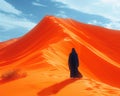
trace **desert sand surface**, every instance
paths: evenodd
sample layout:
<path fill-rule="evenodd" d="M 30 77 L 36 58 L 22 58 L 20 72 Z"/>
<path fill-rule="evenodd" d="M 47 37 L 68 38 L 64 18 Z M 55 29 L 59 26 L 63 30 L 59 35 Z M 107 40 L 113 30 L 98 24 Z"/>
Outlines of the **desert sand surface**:
<path fill-rule="evenodd" d="M 119 56 L 120 50 L 120 30 L 113 30 L 93 25 L 87 24 L 82 23 L 71 19 L 59 18 L 52 16 L 46 16 L 29 32 L 23 36 L 19 38 L 9 40 L 4 42 L 0 42 L 0 96 L 120 96 L 120 54 Z M 83 76 L 82 78 L 78 78 L 72 79 L 69 75 L 68 62 L 68 58 L 70 51 L 71 53 L 71 48 L 75 48 L 78 53 L 79 57 L 80 64 L 79 69 Z"/>

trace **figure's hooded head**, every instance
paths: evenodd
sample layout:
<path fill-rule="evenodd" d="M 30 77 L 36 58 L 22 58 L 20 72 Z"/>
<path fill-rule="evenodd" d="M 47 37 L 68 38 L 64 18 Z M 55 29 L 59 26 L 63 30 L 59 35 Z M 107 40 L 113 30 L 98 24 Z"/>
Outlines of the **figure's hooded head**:
<path fill-rule="evenodd" d="M 72 48 L 72 53 L 76 53 L 75 48 Z"/>

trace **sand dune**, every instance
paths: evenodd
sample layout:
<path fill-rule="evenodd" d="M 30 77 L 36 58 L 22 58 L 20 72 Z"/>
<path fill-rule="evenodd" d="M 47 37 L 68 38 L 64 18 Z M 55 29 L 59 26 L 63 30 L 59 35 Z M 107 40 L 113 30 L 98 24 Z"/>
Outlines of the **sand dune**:
<path fill-rule="evenodd" d="M 116 30 L 112 30 L 97 26 L 81 23 L 71 19 L 67 19 L 59 18 L 52 16 L 46 16 L 32 30 L 20 38 L 7 41 L 0 43 L 0 75 L 8 74 L 10 70 L 18 70 L 20 71 L 11 78 L 13 79 L 5 80 L 0 79 L 0 96 L 9 96 L 7 95 L 14 96 L 120 96 L 120 76 L 119 78 L 120 70 L 120 55 L 119 57 L 120 47 L 120 31 Z M 80 62 L 80 66 L 79 70 L 80 70 L 84 77 L 80 79 L 69 79 L 69 72 L 67 64 L 68 56 L 70 52 L 72 47 L 76 48 L 79 55 Z"/>

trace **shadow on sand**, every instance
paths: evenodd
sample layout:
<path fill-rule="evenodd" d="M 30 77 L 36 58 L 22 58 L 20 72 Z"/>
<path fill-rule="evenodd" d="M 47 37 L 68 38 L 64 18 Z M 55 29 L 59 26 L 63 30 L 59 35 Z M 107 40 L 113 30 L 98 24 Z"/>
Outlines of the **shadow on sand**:
<path fill-rule="evenodd" d="M 61 89 L 70 84 L 78 80 L 81 80 L 79 79 L 67 79 L 61 82 L 48 87 L 44 89 L 39 92 L 38 91 L 38 96 L 49 96 L 53 94 L 55 94 L 61 90 Z"/>

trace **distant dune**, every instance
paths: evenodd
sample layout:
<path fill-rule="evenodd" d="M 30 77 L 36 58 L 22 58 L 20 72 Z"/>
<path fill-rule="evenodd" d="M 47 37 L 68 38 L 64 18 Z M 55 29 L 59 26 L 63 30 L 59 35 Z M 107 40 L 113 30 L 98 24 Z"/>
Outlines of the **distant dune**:
<path fill-rule="evenodd" d="M 52 16 L 46 16 L 29 32 L 23 36 L 17 39 L 14 39 L 0 43 L 0 74 L 1 76 L 10 70 L 20 69 L 19 76 L 15 77 L 16 79 L 12 80 L 8 80 L 4 82 L 0 78 L 0 96 L 120 96 L 120 57 L 120 30 L 112 30 L 105 28 L 93 25 L 81 23 L 77 21 L 71 19 L 67 19 L 59 18 Z M 73 47 L 77 50 L 79 56 L 80 64 L 79 69 L 83 75 L 83 78 L 75 80 L 69 79 L 69 71 L 67 63 L 68 59 L 68 55 Z M 18 78 L 24 73 L 27 74 L 22 78 Z"/>

